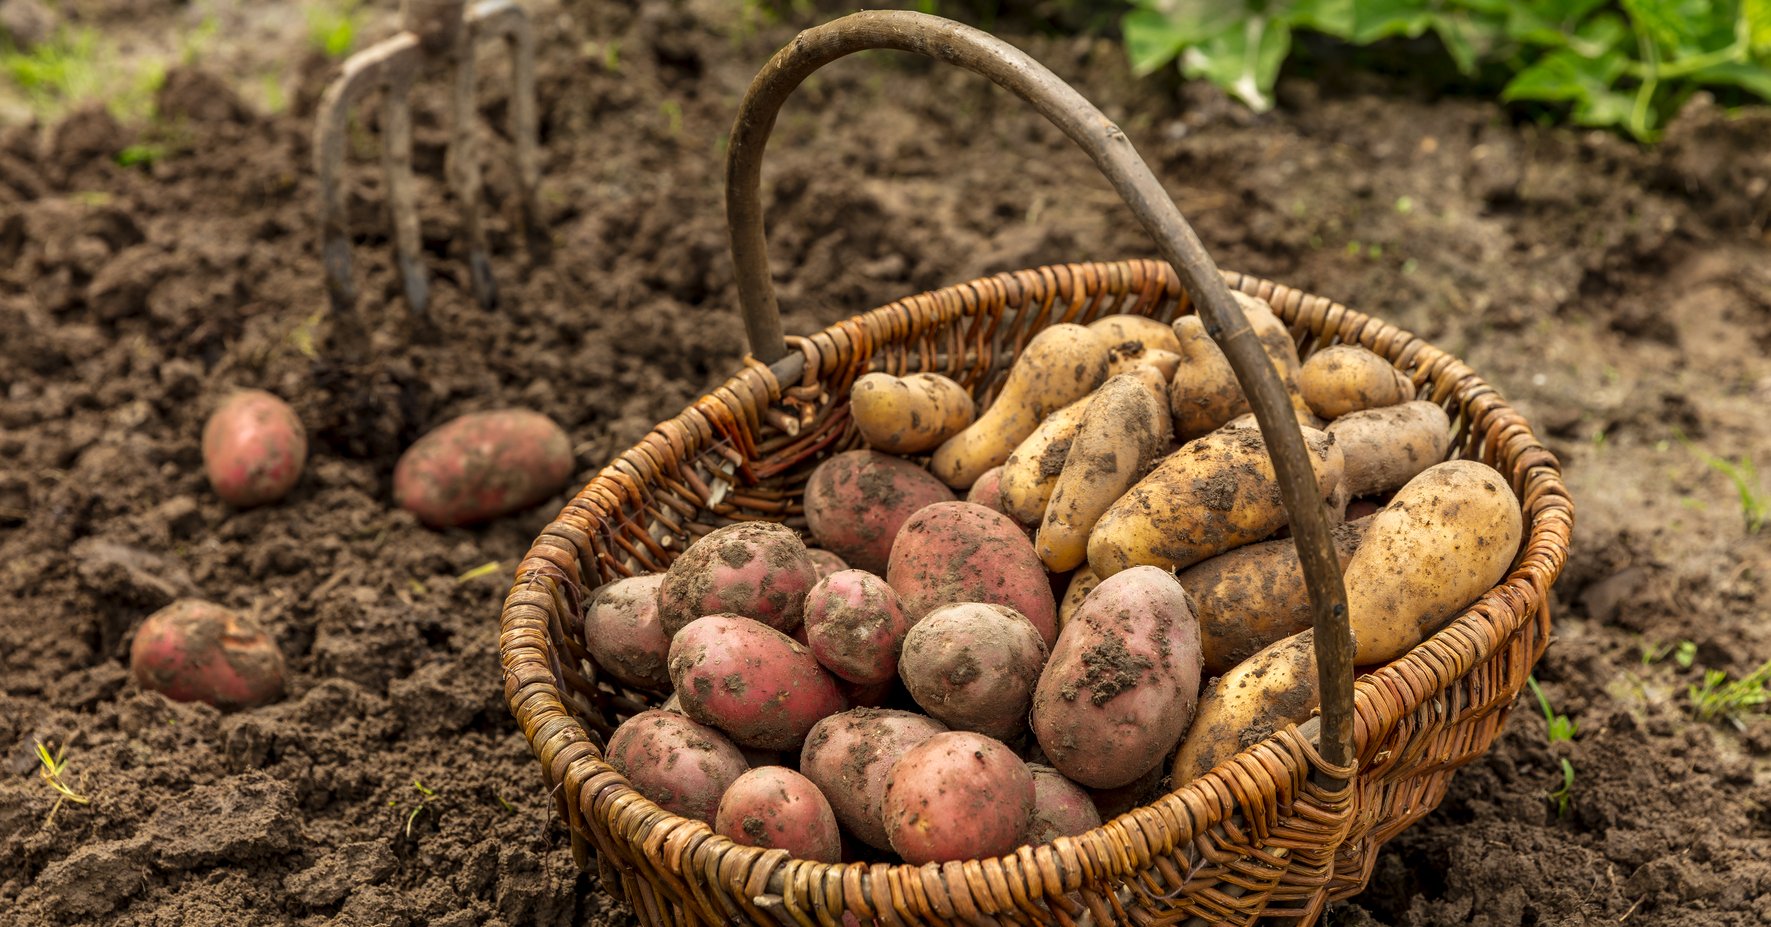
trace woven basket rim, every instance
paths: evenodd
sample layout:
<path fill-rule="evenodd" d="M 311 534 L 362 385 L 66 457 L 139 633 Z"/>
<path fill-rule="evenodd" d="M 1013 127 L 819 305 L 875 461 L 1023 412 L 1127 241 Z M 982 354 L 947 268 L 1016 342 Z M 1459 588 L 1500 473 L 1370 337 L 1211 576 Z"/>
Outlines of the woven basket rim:
<path fill-rule="evenodd" d="M 1149 857 L 1165 853 L 1218 824 L 1274 803 L 1243 777 L 1259 769 L 1285 768 L 1301 783 L 1309 770 L 1327 768 L 1297 727 L 1284 728 L 1214 770 L 1084 834 L 1014 851 L 1011 856 L 944 863 L 825 863 L 787 858 L 784 851 L 744 847 L 714 833 L 707 823 L 674 815 L 651 802 L 608 766 L 588 729 L 564 705 L 555 678 L 515 672 L 517 664 L 536 662 L 521 651 L 538 649 L 547 661 L 558 661 L 555 646 L 539 647 L 512 629 L 513 612 L 550 563 L 552 576 L 592 588 L 546 539 L 571 514 L 599 513 L 600 498 L 624 498 L 636 476 L 622 461 L 627 454 L 657 455 L 656 441 L 670 441 L 661 424 L 605 467 L 568 502 L 522 560 L 501 613 L 500 655 L 505 668 L 507 702 L 553 786 L 597 780 L 595 793 L 581 800 L 587 815 L 592 804 L 603 804 L 610 815 L 637 803 L 653 826 L 647 848 L 665 848 L 683 865 L 712 848 L 751 857 L 746 872 L 761 864 L 789 887 L 852 869 L 862 880 L 897 879 L 912 887 L 930 875 L 983 880 L 978 867 L 1009 862 L 1055 874 L 1052 860 L 1039 858 L 1068 841 L 1090 872 L 1066 874 L 1063 883 L 1110 884 L 1133 874 L 1139 865 L 1108 847 L 1125 845 L 1127 819 L 1167 834 L 1170 847 L 1147 847 Z M 1495 647 L 1547 606 L 1548 589 L 1566 561 L 1573 511 L 1557 460 L 1521 422 L 1500 433 L 1481 433 L 1481 459 L 1491 464 L 1500 444 L 1519 445 L 1513 452 L 1532 461 L 1518 480 L 1533 487 L 1521 501 L 1526 527 L 1514 565 L 1502 581 L 1406 655 L 1357 677 L 1355 685 L 1355 753 L 1365 768 L 1401 759 L 1371 751 L 1401 719 L 1491 655 Z M 1229 287 L 1269 301 L 1294 333 L 1368 346 L 1410 375 L 1417 387 L 1435 384 L 1425 398 L 1440 404 L 1457 394 L 1466 412 L 1482 419 L 1513 411 L 1501 394 L 1460 360 L 1401 329 L 1327 299 L 1254 276 L 1222 271 Z M 1176 299 L 1173 318 L 1192 311 L 1173 269 L 1158 260 L 1064 263 L 987 276 L 931 290 L 834 323 L 812 337 L 790 339 L 807 357 L 807 383 L 818 372 L 816 338 L 850 339 L 854 322 L 920 297 L 945 297 L 969 308 L 980 289 L 1016 290 L 1027 273 L 1046 279 L 1130 280 L 1142 272 L 1161 280 L 1162 297 Z M 768 369 L 747 356 L 744 367 L 705 395 L 753 396 L 760 375 L 772 402 L 783 390 Z M 1302 305 L 1321 315 L 1322 324 L 1301 330 L 1297 319 Z M 1402 343 L 1402 356 L 1391 358 L 1380 346 Z M 1378 700 L 1391 702 L 1390 721 L 1382 720 Z M 528 723 L 541 710 L 552 716 L 545 724 Z M 1500 634 L 1479 633 L 1484 624 L 1500 629 Z M 1470 439 L 1478 440 L 1477 422 L 1470 422 Z M 569 824 L 580 811 L 569 807 Z"/>

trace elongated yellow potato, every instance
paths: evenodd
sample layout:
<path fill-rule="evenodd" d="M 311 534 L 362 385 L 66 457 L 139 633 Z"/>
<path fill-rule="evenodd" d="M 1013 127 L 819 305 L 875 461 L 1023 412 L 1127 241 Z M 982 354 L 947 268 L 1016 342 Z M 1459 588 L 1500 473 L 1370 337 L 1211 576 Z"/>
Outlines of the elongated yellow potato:
<path fill-rule="evenodd" d="M 1000 478 L 1002 510 L 1023 525 L 1036 526 L 1041 522 L 1071 446 L 1094 397 L 1091 393 L 1046 417 L 1033 432 L 1015 448 L 1004 464 Z"/>
<path fill-rule="evenodd" d="M 1176 753 L 1171 768 L 1171 786 L 1178 789 L 1289 724 L 1303 724 L 1320 705 L 1320 686 L 1317 674 L 1312 631 L 1307 630 L 1271 644 L 1216 679 L 1203 693 L 1196 715 Z"/>
<path fill-rule="evenodd" d="M 1207 333 L 1201 319 L 1193 314 L 1177 319 L 1173 326 L 1179 342 L 1180 365 L 1170 382 L 1170 401 L 1175 433 L 1183 442 L 1205 434 L 1250 410 L 1229 361 Z M 1265 302 L 1233 290 L 1233 294 L 1270 359 L 1295 408 L 1306 415 L 1309 410 L 1299 393 L 1297 379 L 1300 366 L 1295 343 L 1286 327 Z"/>
<path fill-rule="evenodd" d="M 850 411 L 858 429 L 872 449 L 897 454 L 916 454 L 935 448 L 974 422 L 975 404 L 969 393 L 956 382 L 941 375 L 926 372 L 911 374 L 901 378 L 882 373 L 871 373 L 858 378 L 850 389 Z"/>
<path fill-rule="evenodd" d="M 1443 460 L 1451 440 L 1449 417 L 1439 405 L 1425 401 L 1411 401 L 1402 404 L 1348 413 L 1335 420 L 1326 429 L 1342 448 L 1346 464 L 1345 477 L 1346 489 L 1352 498 L 1391 490 L 1403 485 L 1427 468 Z"/>
<path fill-rule="evenodd" d="M 1071 447 L 1038 530 L 1035 546 L 1048 571 L 1066 572 L 1086 562 L 1089 535 L 1102 514 L 1153 466 L 1166 449 L 1170 438 L 1168 411 L 1159 397 L 1160 379 L 1152 376 L 1156 389 L 1146 382 L 1146 373 L 1130 372 L 1108 380 L 1095 394 Z"/>

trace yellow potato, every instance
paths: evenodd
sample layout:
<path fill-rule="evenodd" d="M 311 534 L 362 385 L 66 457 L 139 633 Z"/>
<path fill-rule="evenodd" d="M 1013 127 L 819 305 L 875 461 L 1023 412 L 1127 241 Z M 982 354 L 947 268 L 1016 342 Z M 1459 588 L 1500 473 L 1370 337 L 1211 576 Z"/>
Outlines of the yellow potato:
<path fill-rule="evenodd" d="M 1317 675 L 1312 631 L 1307 630 L 1270 645 L 1216 679 L 1204 692 L 1192 724 L 1181 742 L 1171 768 L 1171 787 L 1178 789 L 1289 724 L 1303 724 L 1320 705 L 1320 685 Z"/>
<path fill-rule="evenodd" d="M 1459 459 L 1431 466 L 1399 489 L 1387 507 L 1374 514 L 1362 544 L 1346 566 L 1344 579 L 1358 665 L 1372 665 L 1390 661 L 1410 650 L 1440 624 L 1456 615 L 1503 579 L 1518 550 L 1522 532 L 1522 513 L 1517 497 L 1499 473 L 1483 463 Z"/>
<path fill-rule="evenodd" d="M 975 405 L 969 393 L 955 381 L 934 373 L 917 373 L 901 378 L 882 373 L 870 373 L 856 380 L 850 390 L 850 411 L 858 429 L 871 448 L 893 454 L 914 454 L 931 450 L 972 424 L 975 414 Z"/>
<path fill-rule="evenodd" d="M 1049 571 L 1066 572 L 1086 562 L 1089 535 L 1099 517 L 1134 483 L 1146 473 L 1162 455 L 1170 438 L 1167 408 L 1159 397 L 1160 377 L 1151 367 L 1110 378 L 1095 394 L 1070 449 L 1039 527 L 1035 547 Z"/>
<path fill-rule="evenodd" d="M 1165 383 L 1173 378 L 1180 364 L 1180 356 L 1174 352 L 1149 348 L 1140 342 L 1126 342 L 1109 348 L 1109 359 L 1108 378 L 1131 371 L 1141 366 L 1149 366 L 1159 371 Z"/>
<path fill-rule="evenodd" d="M 1354 411 L 1390 406 L 1405 402 L 1415 397 L 1415 388 L 1411 380 L 1382 357 L 1362 347 L 1354 345 L 1334 345 L 1314 354 L 1302 365 L 1298 379 L 1299 389 L 1305 401 L 1316 414 L 1331 420 Z"/>
<path fill-rule="evenodd" d="M 1099 335 L 1109 346 L 1118 346 L 1130 342 L 1140 343 L 1145 349 L 1172 352 L 1178 352 L 1178 342 L 1171 326 L 1150 317 L 1132 314 L 1115 314 L 1092 321 L 1087 327 Z"/>
<path fill-rule="evenodd" d="M 1018 445 L 1003 465 L 1000 481 L 1003 511 L 1024 525 L 1037 526 L 1042 519 L 1072 443 L 1094 397 L 1092 393 L 1046 417 L 1031 435 Z"/>
<path fill-rule="evenodd" d="M 1262 434 L 1249 428 L 1219 430 L 1183 445 L 1115 502 L 1098 521 L 1088 543 L 1088 561 L 1095 572 L 1105 578 L 1134 565 L 1149 564 L 1175 571 L 1245 544 L 1264 539 L 1288 522 Z M 1306 427 L 1302 431 L 1323 500 L 1331 499 L 1342 480 L 1343 455 L 1328 434 Z"/>
<path fill-rule="evenodd" d="M 1047 415 L 1089 394 L 1106 378 L 1107 344 L 1087 327 L 1062 323 L 1044 329 L 1030 341 L 1012 366 L 997 398 L 974 423 L 939 446 L 931 460 L 930 471 L 953 488 L 967 488 L 986 471 L 1005 462 L 1012 451 L 1035 430 Z"/>
<path fill-rule="evenodd" d="M 1410 401 L 1402 404 L 1347 413 L 1330 424 L 1326 430 L 1342 448 L 1345 461 L 1345 488 L 1351 497 L 1367 496 L 1400 487 L 1428 467 L 1443 460 L 1451 440 L 1449 417 L 1439 405 L 1425 401 Z"/>
<path fill-rule="evenodd" d="M 1085 562 L 1071 576 L 1064 597 L 1060 603 L 1057 621 L 1058 631 L 1061 635 L 1064 625 L 1089 594 L 1102 581 Z"/>
<path fill-rule="evenodd" d="M 1170 402 L 1175 434 L 1184 441 L 1206 434 L 1248 411 L 1248 405 L 1228 360 L 1206 331 L 1202 321 L 1196 314 L 1179 318 L 1173 326 L 1180 344 L 1180 365 L 1170 383 Z M 1301 366 L 1291 334 L 1266 303 L 1242 293 L 1232 292 L 1277 372 L 1296 409 L 1307 415 L 1309 409 L 1298 392 L 1297 375 Z"/>

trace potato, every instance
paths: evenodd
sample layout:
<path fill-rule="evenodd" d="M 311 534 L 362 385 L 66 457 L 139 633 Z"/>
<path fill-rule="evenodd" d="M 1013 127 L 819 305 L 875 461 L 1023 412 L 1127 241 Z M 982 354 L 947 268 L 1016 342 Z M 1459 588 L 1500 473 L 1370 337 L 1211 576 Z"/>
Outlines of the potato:
<path fill-rule="evenodd" d="M 1100 577 L 1085 563 L 1076 570 L 1069 579 L 1065 593 L 1059 604 L 1057 623 L 1057 628 L 1060 636 L 1064 627 L 1073 616 L 1076 610 L 1100 582 Z"/>
<path fill-rule="evenodd" d="M 1499 473 L 1483 463 L 1459 459 L 1433 465 L 1402 487 L 1383 510 L 1373 515 L 1364 540 L 1343 573 L 1358 665 L 1371 665 L 1394 660 L 1415 646 L 1436 626 L 1453 617 L 1504 578 L 1518 550 L 1522 532 L 1522 515 L 1518 499 Z"/>
<path fill-rule="evenodd" d="M 751 768 L 733 782 L 720 799 L 713 830 L 741 845 L 788 851 L 793 858 L 829 863 L 839 862 L 841 851 L 838 823 L 828 801 L 815 784 L 798 772 L 779 766 Z"/>
<path fill-rule="evenodd" d="M 1200 627 L 1203 662 L 1206 673 L 1214 676 L 1229 670 L 1272 642 L 1312 627 L 1313 616 L 1295 541 L 1289 537 L 1242 547 L 1195 564 L 1177 575 L 1182 586 L 1189 592 Z M 1345 568 L 1369 526 L 1369 519 L 1337 525 L 1332 533 L 1341 569 Z"/>
<path fill-rule="evenodd" d="M 749 768 L 742 753 L 725 735 L 676 712 L 649 709 L 620 724 L 610 739 L 604 756 L 611 767 L 626 777 L 636 790 L 671 813 L 713 824 L 722 794 Z"/>
<path fill-rule="evenodd" d="M 1013 740 L 1025 731 L 1034 687 L 1047 656 L 1047 648 L 1037 629 L 1027 619 L 1008 607 L 981 603 L 961 603 L 938 608 L 919 621 L 905 638 L 899 670 L 906 687 L 918 705 L 952 729 L 980 732 L 999 740 Z"/>
<path fill-rule="evenodd" d="M 651 574 L 615 580 L 598 588 L 586 607 L 584 626 L 585 645 L 599 666 L 624 684 L 643 689 L 662 691 L 669 688 L 669 677 L 666 665 L 669 643 L 659 618 L 658 593 L 665 574 Z"/>
<path fill-rule="evenodd" d="M 863 842 L 880 850 L 891 849 L 884 825 L 884 808 L 887 774 L 906 751 L 948 728 L 932 718 L 904 711 L 857 708 L 828 717 L 813 727 L 800 754 L 799 770 L 815 784 L 829 801 L 840 823 Z"/>
<path fill-rule="evenodd" d="M 897 591 L 906 614 L 915 622 L 940 606 L 966 601 L 1005 605 L 1031 621 L 1048 645 L 1056 638 L 1056 605 L 1050 582 L 1027 536 L 1006 516 L 977 505 L 958 501 L 927 506 L 905 522 L 893 546 L 886 576 L 889 584 Z"/>
<path fill-rule="evenodd" d="M 1299 391 L 1311 410 L 1324 419 L 1333 420 L 1352 412 L 1396 405 L 1411 400 L 1415 394 L 1415 387 L 1410 379 L 1385 359 L 1361 346 L 1342 344 L 1328 347 L 1312 355 L 1301 367 L 1298 378 Z"/>
<path fill-rule="evenodd" d="M 792 529 L 771 522 L 744 522 L 720 527 L 693 543 L 671 563 L 659 588 L 659 614 L 664 633 L 673 637 L 697 617 L 724 612 L 741 615 L 787 633 L 802 624 L 804 598 L 816 581 L 816 569 L 803 542 Z"/>
<path fill-rule="evenodd" d="M 1170 788 L 1181 788 L 1244 749 L 1262 741 L 1289 724 L 1300 724 L 1309 719 L 1320 703 L 1320 686 L 1315 663 L 1313 632 L 1307 630 L 1275 642 L 1213 681 L 1200 700 L 1199 711 L 1176 754 L 1170 772 Z"/>
<path fill-rule="evenodd" d="M 247 508 L 280 500 L 300 480 L 307 454 L 306 432 L 294 411 L 278 397 L 258 389 L 234 393 L 210 416 L 202 432 L 201 452 L 208 481 L 218 496 L 234 507 Z"/>
<path fill-rule="evenodd" d="M 544 415 L 519 408 L 463 415 L 422 436 L 398 459 L 393 478 L 395 502 L 416 515 L 422 523 L 434 527 L 464 526 L 497 518 L 539 503 L 563 489 L 572 477 L 575 465 L 571 443 L 563 430 Z"/>
<path fill-rule="evenodd" d="M 1018 444 L 1001 468 L 1000 485 L 1001 506 L 993 506 L 1024 525 L 1036 526 L 1043 520 L 1050 498 L 1076 435 L 1095 396 L 1091 394 L 1051 414 L 1025 440 Z"/>
<path fill-rule="evenodd" d="M 808 528 L 818 544 L 834 552 L 853 567 L 877 574 L 884 573 L 894 540 L 901 526 L 912 514 L 931 504 L 956 501 L 949 488 L 912 462 L 873 451 L 860 450 L 839 454 L 818 465 L 808 481 L 805 494 L 805 512 Z"/>
<path fill-rule="evenodd" d="M 939 446 L 930 462 L 930 471 L 951 487 L 966 488 L 987 470 L 1003 463 L 1014 448 L 1029 435 L 1046 416 L 1093 391 L 1106 377 L 1107 344 L 1090 330 L 1078 325 L 1058 324 L 1047 327 L 1031 339 L 1014 362 L 994 402 L 970 426 Z"/>
<path fill-rule="evenodd" d="M 175 701 L 199 701 L 222 709 L 249 708 L 269 703 L 282 696 L 286 675 L 285 660 L 275 641 L 257 622 L 214 603 L 185 598 L 172 603 L 148 616 L 136 631 L 130 650 L 131 675 L 142 688 L 155 691 Z"/>
<path fill-rule="evenodd" d="M 1046 568 L 1054 572 L 1067 572 L 1086 562 L 1089 536 L 1100 516 L 1153 467 L 1166 450 L 1170 438 L 1168 409 L 1137 372 L 1111 378 L 1095 393 L 1087 415 L 1075 437 L 1037 533 L 1035 548 Z"/>
<path fill-rule="evenodd" d="M 1032 729 L 1051 765 L 1072 780 L 1092 788 L 1111 788 L 1132 782 L 1164 761 L 1192 719 L 1200 681 L 1199 629 L 1181 585 L 1170 572 L 1152 567 L 1137 567 L 1104 579 L 1065 627 L 1038 682 L 1032 708 Z"/>
<path fill-rule="evenodd" d="M 849 569 L 849 565 L 841 558 L 835 554 L 818 548 L 809 548 L 807 552 L 814 565 L 814 569 L 818 579 L 822 579 L 834 573 Z"/>
<path fill-rule="evenodd" d="M 1035 786 L 1034 808 L 1025 843 L 1036 846 L 1046 844 L 1061 836 L 1077 836 L 1101 825 L 1101 818 L 1088 793 L 1049 766 L 1028 764 Z"/>
<path fill-rule="evenodd" d="M 998 741 L 973 732 L 947 732 L 934 735 L 906 752 L 891 768 L 886 784 L 884 823 L 891 847 L 910 865 L 1007 855 L 1024 842 L 1034 805 L 1035 789 L 1031 771 L 1009 748 Z"/>
<path fill-rule="evenodd" d="M 947 377 L 932 373 L 915 373 L 901 378 L 883 373 L 869 373 L 857 379 L 850 390 L 850 411 L 858 430 L 871 448 L 893 454 L 916 454 L 932 450 L 973 423 L 976 405 L 966 389 Z"/>
<path fill-rule="evenodd" d="M 1169 393 L 1174 432 L 1183 442 L 1215 430 L 1231 419 L 1248 411 L 1247 401 L 1227 357 L 1207 333 L 1202 320 L 1194 314 L 1177 319 L 1173 327 L 1178 338 L 1181 363 L 1171 381 Z M 1301 366 L 1293 339 L 1286 328 L 1265 302 L 1238 292 L 1232 291 L 1297 410 L 1307 414 L 1309 410 L 1298 391 L 1297 375 Z"/>
<path fill-rule="evenodd" d="M 1105 578 L 1133 565 L 1147 564 L 1175 571 L 1242 545 L 1265 539 L 1288 521 L 1264 439 L 1257 429 L 1223 429 L 1192 441 L 1160 463 L 1101 516 L 1088 540 L 1088 559 L 1093 571 Z M 1328 434 L 1306 427 L 1302 431 L 1324 501 L 1336 495 L 1342 477 L 1342 453 Z"/>
<path fill-rule="evenodd" d="M 808 649 L 781 632 L 741 615 L 717 614 L 696 619 L 674 636 L 669 652 L 668 671 L 684 712 L 691 718 L 726 732 L 733 741 L 743 746 L 774 750 L 797 749 L 816 721 L 848 708 L 832 676 L 817 663 Z"/>
<path fill-rule="evenodd" d="M 1007 514 L 1003 501 L 1001 478 L 1005 466 L 998 466 L 987 471 L 972 485 L 963 501 L 980 505 L 995 511 Z"/>
<path fill-rule="evenodd" d="M 1148 350 L 1178 352 L 1179 344 L 1171 325 L 1147 316 L 1132 314 L 1117 314 L 1103 317 L 1088 324 L 1088 328 L 1110 346 L 1138 343 Z"/>
<path fill-rule="evenodd" d="M 1329 425 L 1327 431 L 1341 447 L 1345 460 L 1344 486 L 1351 497 L 1365 496 L 1396 489 L 1406 483 L 1428 467 L 1444 460 L 1451 438 L 1449 417 L 1439 405 L 1425 401 L 1410 401 L 1401 404 L 1347 413 Z"/>
<path fill-rule="evenodd" d="M 805 602 L 805 623 L 808 646 L 818 662 L 837 676 L 854 683 L 874 685 L 896 678 L 899 654 L 912 623 L 904 613 L 895 591 L 881 578 L 861 570 L 845 570 L 820 580 L 812 589 Z"/>
<path fill-rule="evenodd" d="M 1109 349 L 1109 364 L 1107 378 L 1130 372 L 1140 367 L 1148 366 L 1157 371 L 1165 384 L 1172 379 L 1179 367 L 1181 360 L 1179 354 L 1169 351 L 1152 349 L 1140 342 L 1133 341 L 1114 345 Z"/>

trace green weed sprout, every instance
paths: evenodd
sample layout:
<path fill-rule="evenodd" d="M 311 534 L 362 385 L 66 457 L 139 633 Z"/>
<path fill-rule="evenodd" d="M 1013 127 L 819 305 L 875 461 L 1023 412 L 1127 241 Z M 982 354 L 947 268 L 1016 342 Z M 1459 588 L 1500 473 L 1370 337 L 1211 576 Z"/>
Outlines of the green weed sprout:
<path fill-rule="evenodd" d="M 1743 715 L 1771 701 L 1771 690 L 1766 687 L 1771 681 L 1771 660 L 1741 679 L 1730 681 L 1725 670 L 1705 670 L 1703 681 L 1690 686 L 1688 694 L 1697 718 L 1703 722 L 1727 721 L 1739 729 L 1745 729 Z"/>
<path fill-rule="evenodd" d="M 1535 696 L 1546 721 L 1547 728 L 1546 735 L 1548 742 L 1552 744 L 1559 742 L 1571 742 L 1577 730 L 1578 724 L 1567 716 L 1555 712 L 1545 694 L 1533 676 L 1528 676 L 1528 685 Z"/>
<path fill-rule="evenodd" d="M 1550 800 L 1555 803 L 1559 819 L 1566 816 L 1572 803 L 1572 798 L 1575 782 L 1575 769 L 1568 759 L 1562 758 L 1560 762 L 1563 778 L 1562 786 L 1549 794 Z"/>
<path fill-rule="evenodd" d="M 89 804 L 89 798 L 80 794 L 63 779 L 67 766 L 67 746 L 65 742 L 54 754 L 39 740 L 34 743 L 40 765 L 39 776 L 45 781 L 58 793 L 58 797 L 44 820 L 44 827 L 48 827 L 61 806 L 68 801 L 83 805 Z"/>

